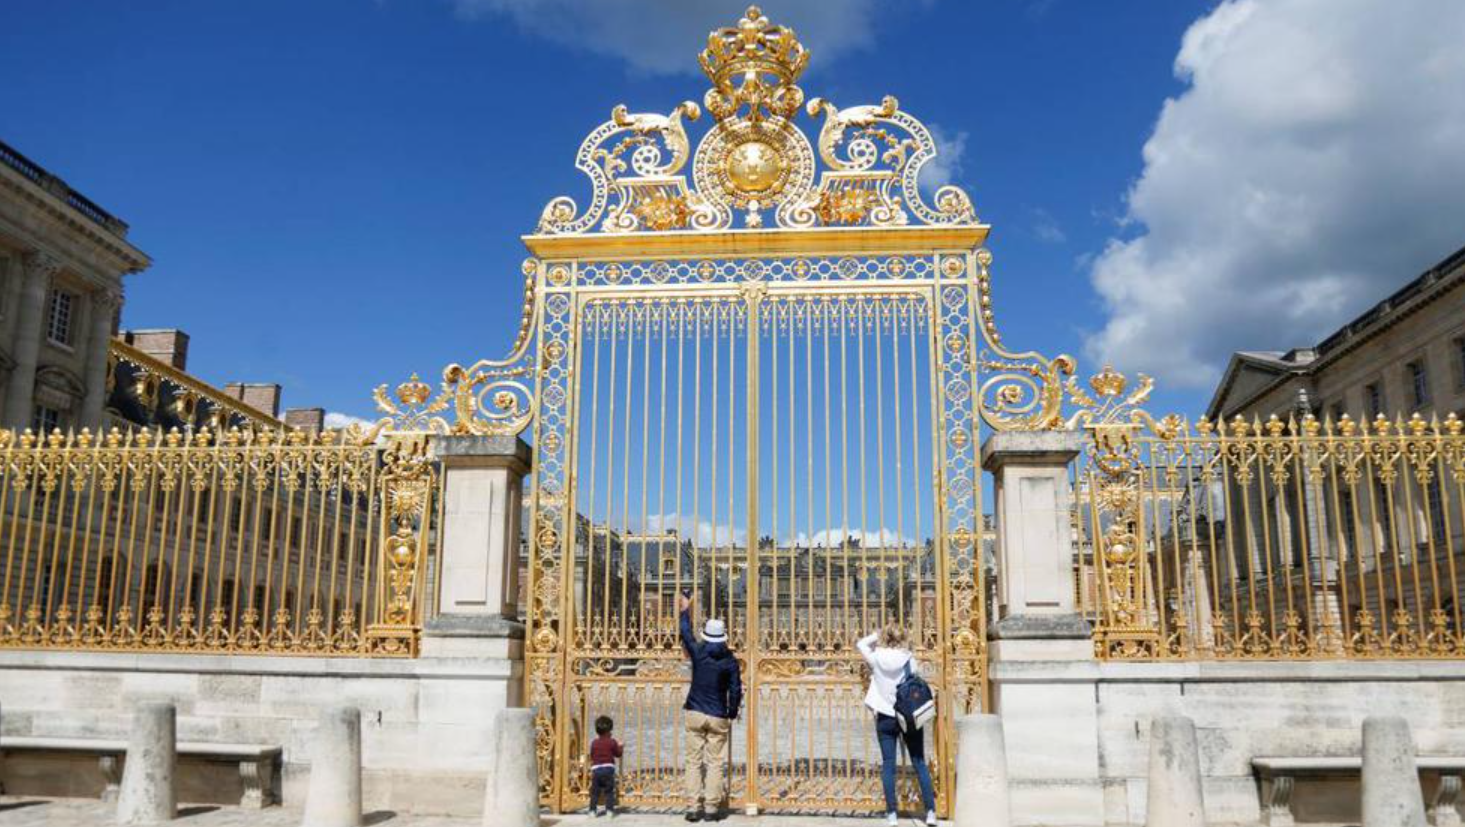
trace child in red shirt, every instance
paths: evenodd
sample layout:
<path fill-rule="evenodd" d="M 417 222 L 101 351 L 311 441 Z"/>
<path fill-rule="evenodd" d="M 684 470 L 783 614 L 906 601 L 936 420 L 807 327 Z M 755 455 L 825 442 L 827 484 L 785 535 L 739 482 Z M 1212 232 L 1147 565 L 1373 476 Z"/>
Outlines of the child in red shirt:
<path fill-rule="evenodd" d="M 599 716 L 595 722 L 596 738 L 590 745 L 591 782 L 589 807 L 597 817 L 607 815 L 614 816 L 617 802 L 617 762 L 622 756 L 622 745 L 611 736 L 613 721 L 609 716 Z M 606 805 L 597 810 L 598 801 Z"/>

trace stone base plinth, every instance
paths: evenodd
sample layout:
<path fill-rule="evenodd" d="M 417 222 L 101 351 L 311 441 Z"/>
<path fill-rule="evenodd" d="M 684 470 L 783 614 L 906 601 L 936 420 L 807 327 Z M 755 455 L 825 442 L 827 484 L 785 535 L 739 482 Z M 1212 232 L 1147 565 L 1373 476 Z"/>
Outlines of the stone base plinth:
<path fill-rule="evenodd" d="M 442 651 L 445 656 L 393 659 L 0 651 L 0 689 L 4 734 L 126 739 L 132 707 L 143 700 L 166 700 L 176 704 L 178 737 L 182 741 L 276 744 L 283 748 L 283 803 L 294 808 L 302 805 L 320 710 L 343 703 L 360 707 L 364 809 L 479 818 L 489 757 L 491 725 L 498 710 L 520 704 L 522 678 L 521 639 L 424 635 L 423 652 Z M 0 781 L 11 794 L 41 794 L 27 786 L 51 777 L 24 755 L 0 764 Z M 198 788 L 188 761 L 179 764 L 180 799 L 191 801 L 190 790 Z"/>

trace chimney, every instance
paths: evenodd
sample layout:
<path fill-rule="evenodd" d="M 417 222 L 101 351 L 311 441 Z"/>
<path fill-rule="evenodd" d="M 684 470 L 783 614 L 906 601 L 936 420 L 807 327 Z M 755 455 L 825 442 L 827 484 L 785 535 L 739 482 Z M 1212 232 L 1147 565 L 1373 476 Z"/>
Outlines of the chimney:
<path fill-rule="evenodd" d="M 288 428 L 305 431 L 314 435 L 319 434 L 324 429 L 325 409 L 318 408 L 294 408 L 285 410 L 284 421 Z"/>
<path fill-rule="evenodd" d="M 281 392 L 281 385 L 273 383 L 228 383 L 224 388 L 226 394 L 273 417 L 278 417 Z"/>
<path fill-rule="evenodd" d="M 166 363 L 180 371 L 186 371 L 189 337 L 184 331 L 173 329 L 157 329 L 155 330 L 135 330 L 122 332 L 123 341 L 146 354 Z"/>

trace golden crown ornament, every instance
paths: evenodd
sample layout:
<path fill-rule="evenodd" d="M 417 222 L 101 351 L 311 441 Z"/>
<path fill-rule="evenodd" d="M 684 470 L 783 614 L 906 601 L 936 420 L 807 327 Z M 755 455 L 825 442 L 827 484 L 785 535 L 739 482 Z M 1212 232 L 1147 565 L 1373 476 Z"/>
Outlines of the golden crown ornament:
<path fill-rule="evenodd" d="M 705 94 L 704 103 L 709 113 L 719 121 L 737 115 L 744 105 L 748 107 L 747 118 L 759 120 L 763 110 L 783 118 L 795 116 L 803 102 L 803 91 L 794 83 L 808 65 L 809 53 L 790 28 L 771 24 L 758 6 L 750 6 L 736 26 L 718 29 L 709 35 L 708 45 L 698 58 L 703 70 L 715 86 Z"/>

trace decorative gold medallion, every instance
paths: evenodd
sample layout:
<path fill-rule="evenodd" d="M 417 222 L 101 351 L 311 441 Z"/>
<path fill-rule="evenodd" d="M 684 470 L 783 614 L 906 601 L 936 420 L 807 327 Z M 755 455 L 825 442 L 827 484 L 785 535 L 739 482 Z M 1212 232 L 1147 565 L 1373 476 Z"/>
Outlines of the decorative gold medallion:
<path fill-rule="evenodd" d="M 749 211 L 749 225 L 757 226 L 756 214 L 759 210 L 778 207 L 786 201 L 805 197 L 813 183 L 815 166 L 812 148 L 804 134 L 783 118 L 770 117 L 759 120 L 733 119 L 720 122 L 700 143 L 693 160 L 693 175 L 699 192 L 722 207 Z"/>
<path fill-rule="evenodd" d="M 727 177 L 734 187 L 740 191 L 761 193 L 770 189 L 778 182 L 784 167 L 782 159 L 773 147 L 761 140 L 749 140 L 734 147 L 728 152 L 725 164 Z"/>

